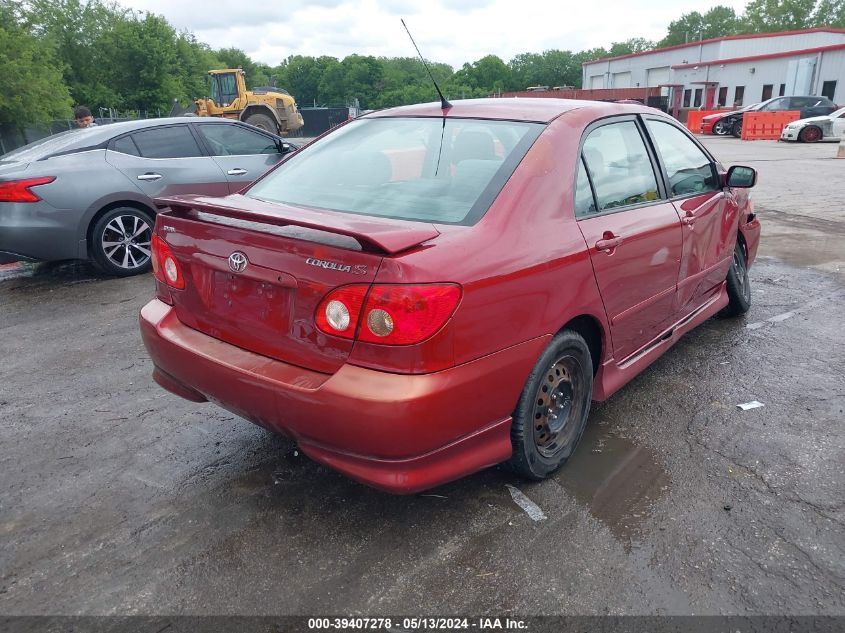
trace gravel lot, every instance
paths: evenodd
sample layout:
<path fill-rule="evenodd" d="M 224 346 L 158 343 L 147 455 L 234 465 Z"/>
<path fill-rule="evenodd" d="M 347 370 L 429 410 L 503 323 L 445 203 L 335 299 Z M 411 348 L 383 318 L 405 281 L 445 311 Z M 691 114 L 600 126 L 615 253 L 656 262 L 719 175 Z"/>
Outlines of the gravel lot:
<path fill-rule="evenodd" d="M 761 171 L 755 196 L 764 231 L 758 264 L 751 271 L 754 304 L 746 319 L 708 321 L 614 397 L 595 408 L 578 455 L 552 480 L 527 485 L 498 467 L 415 497 L 392 497 L 350 481 L 300 456 L 292 445 L 210 404 L 196 405 L 169 395 L 150 381 L 151 366 L 140 341 L 136 313 L 152 294 L 152 278 L 106 279 L 81 263 L 0 268 L 0 478 L 0 614 L 520 614 L 845 614 L 845 401 L 843 325 L 845 316 L 845 160 L 834 160 L 836 145 L 789 145 L 710 137 L 705 142 L 725 164 L 750 164 Z M 512 499 L 507 484 L 518 486 L 548 517 L 534 522 Z M 763 401 L 763 408 L 740 412 L 737 403 Z"/>

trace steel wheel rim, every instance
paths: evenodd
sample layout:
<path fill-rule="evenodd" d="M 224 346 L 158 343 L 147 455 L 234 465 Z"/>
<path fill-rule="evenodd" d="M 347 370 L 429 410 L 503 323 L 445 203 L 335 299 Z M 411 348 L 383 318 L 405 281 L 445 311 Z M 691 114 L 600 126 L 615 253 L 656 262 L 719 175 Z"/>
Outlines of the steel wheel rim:
<path fill-rule="evenodd" d="M 719 135 L 724 135 L 728 134 L 729 130 L 722 121 L 717 121 L 714 125 L 713 130 L 714 134 Z"/>
<path fill-rule="evenodd" d="M 117 216 L 109 221 L 102 233 L 101 240 L 101 248 L 108 260 L 117 267 L 128 270 L 136 269 L 145 265 L 151 258 L 150 244 L 152 233 L 152 229 L 145 219 L 135 215 L 128 214 Z"/>
<path fill-rule="evenodd" d="M 585 386 L 581 364 L 578 359 L 570 355 L 566 355 L 557 359 L 546 371 L 536 395 L 532 415 L 532 420 L 535 445 L 539 454 L 545 458 L 553 458 L 573 442 L 579 427 L 579 421 L 583 415 L 584 401 L 583 394 Z"/>
<path fill-rule="evenodd" d="M 734 270 L 735 276 L 741 292 L 744 297 L 748 298 L 750 294 L 750 286 L 748 282 L 747 267 L 746 269 L 744 252 L 742 248 L 737 248 L 734 253 L 732 265 Z"/>

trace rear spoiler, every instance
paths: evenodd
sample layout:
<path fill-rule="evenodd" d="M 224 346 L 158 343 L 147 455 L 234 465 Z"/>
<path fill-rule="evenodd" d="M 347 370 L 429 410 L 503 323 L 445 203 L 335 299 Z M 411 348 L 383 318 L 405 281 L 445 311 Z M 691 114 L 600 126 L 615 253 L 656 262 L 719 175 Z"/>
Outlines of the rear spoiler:
<path fill-rule="evenodd" d="M 161 212 L 167 213 L 167 207 L 173 213 L 189 215 L 202 212 L 235 219 L 281 226 L 296 226 L 351 237 L 360 243 L 363 248 L 370 250 L 376 249 L 386 254 L 396 254 L 435 238 L 440 234 L 433 224 L 380 217 L 321 211 L 314 209 L 294 207 L 279 203 L 271 203 L 237 194 L 219 198 L 191 195 L 156 198 L 155 203 Z"/>

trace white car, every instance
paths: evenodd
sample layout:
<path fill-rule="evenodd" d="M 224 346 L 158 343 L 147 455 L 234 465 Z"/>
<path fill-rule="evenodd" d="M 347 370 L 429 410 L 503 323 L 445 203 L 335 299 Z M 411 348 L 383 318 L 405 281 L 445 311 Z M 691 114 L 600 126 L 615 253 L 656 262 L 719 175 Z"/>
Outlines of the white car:
<path fill-rule="evenodd" d="M 812 117 L 798 120 L 787 124 L 782 132 L 780 140 L 787 141 L 800 141 L 809 143 L 823 141 L 839 141 L 845 131 L 845 106 L 828 115 Z"/>

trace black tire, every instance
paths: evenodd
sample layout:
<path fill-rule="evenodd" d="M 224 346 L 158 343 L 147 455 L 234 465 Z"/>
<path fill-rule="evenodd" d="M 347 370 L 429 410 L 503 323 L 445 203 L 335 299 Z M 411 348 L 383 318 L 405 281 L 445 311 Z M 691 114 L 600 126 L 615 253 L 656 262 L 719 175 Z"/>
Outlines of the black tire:
<path fill-rule="evenodd" d="M 718 120 L 713 126 L 712 130 L 714 135 L 722 136 L 727 135 L 731 133 L 731 127 L 723 120 Z"/>
<path fill-rule="evenodd" d="M 729 303 L 719 314 L 724 317 L 735 317 L 746 313 L 751 305 L 751 290 L 747 264 L 747 253 L 742 243 L 737 242 L 727 277 L 727 291 L 729 299 Z"/>
<path fill-rule="evenodd" d="M 823 136 L 822 130 L 816 126 L 807 126 L 801 130 L 798 137 L 800 141 L 807 143 L 814 143 L 820 141 Z"/>
<path fill-rule="evenodd" d="M 268 115 L 260 113 L 255 113 L 244 119 L 245 123 L 252 125 L 273 134 L 278 134 L 278 127 L 274 119 Z"/>
<path fill-rule="evenodd" d="M 733 123 L 731 129 L 731 133 L 734 137 L 739 138 L 741 137 L 742 129 L 742 118 Z"/>
<path fill-rule="evenodd" d="M 527 381 L 513 415 L 511 434 L 513 452 L 509 464 L 516 473 L 528 479 L 541 480 L 558 470 L 570 457 L 581 438 L 589 415 L 592 393 L 593 369 L 590 351 L 583 338 L 574 331 L 564 330 L 555 336 L 538 360 Z"/>
<path fill-rule="evenodd" d="M 100 217 L 94 225 L 91 234 L 91 257 L 98 267 L 107 274 L 122 277 L 145 273 L 151 269 L 151 241 L 154 219 L 152 213 L 131 207 L 121 207 L 110 210 Z"/>

